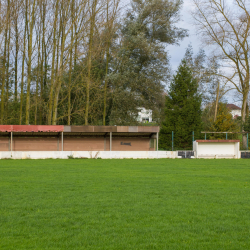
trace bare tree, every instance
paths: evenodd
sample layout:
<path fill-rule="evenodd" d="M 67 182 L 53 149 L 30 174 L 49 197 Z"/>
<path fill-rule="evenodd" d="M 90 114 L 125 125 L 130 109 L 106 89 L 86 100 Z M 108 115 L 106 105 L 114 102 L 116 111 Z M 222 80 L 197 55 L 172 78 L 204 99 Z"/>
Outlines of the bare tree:
<path fill-rule="evenodd" d="M 49 98 L 48 118 L 48 123 L 50 126 L 52 121 L 53 97 L 55 80 L 55 60 L 56 55 L 57 43 L 58 37 L 57 39 L 57 34 L 58 24 L 57 26 L 59 4 L 59 0 L 56 0 L 55 7 L 54 17 L 53 30 L 53 38 L 52 61 L 51 78 L 51 82 Z"/>
<path fill-rule="evenodd" d="M 242 123 L 244 123 L 248 114 L 248 109 L 249 79 L 250 68 L 249 61 L 249 49 L 250 23 L 249 2 L 244 0 L 234 0 L 231 7 L 229 3 L 222 0 L 193 0 L 196 8 L 193 14 L 199 33 L 203 38 L 204 42 L 209 45 L 215 45 L 217 49 L 216 53 L 218 58 L 222 64 L 227 66 L 231 70 L 226 70 L 225 73 L 220 75 L 233 85 L 242 98 Z M 243 137 L 243 145 L 246 146 L 246 137 Z"/>
<path fill-rule="evenodd" d="M 21 85 L 20 102 L 20 106 L 19 123 L 21 126 L 22 122 L 23 109 L 24 89 L 24 75 L 25 67 L 26 49 L 26 43 L 27 25 L 28 5 L 28 0 L 25 0 L 25 5 L 24 24 L 25 28 L 23 34 L 23 43 L 22 60 L 22 66 L 21 81 Z"/>

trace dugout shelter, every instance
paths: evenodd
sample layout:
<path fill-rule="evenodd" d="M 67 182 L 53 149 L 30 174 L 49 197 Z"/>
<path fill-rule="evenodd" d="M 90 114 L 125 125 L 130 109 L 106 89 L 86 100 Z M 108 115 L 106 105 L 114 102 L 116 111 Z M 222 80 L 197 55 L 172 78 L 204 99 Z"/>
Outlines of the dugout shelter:
<path fill-rule="evenodd" d="M 75 126 L 53 125 L 0 125 L 0 151 L 153 151 L 158 150 L 158 142 L 159 126 Z"/>

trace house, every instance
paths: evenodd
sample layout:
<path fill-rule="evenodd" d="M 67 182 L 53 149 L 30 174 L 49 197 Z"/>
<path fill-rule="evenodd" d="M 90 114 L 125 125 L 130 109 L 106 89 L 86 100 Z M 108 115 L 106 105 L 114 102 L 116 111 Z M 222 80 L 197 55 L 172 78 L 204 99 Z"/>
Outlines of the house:
<path fill-rule="evenodd" d="M 239 116 L 241 116 L 241 108 L 237 106 L 234 104 L 227 104 L 227 107 L 230 111 L 234 119 L 238 117 Z"/>
<path fill-rule="evenodd" d="M 136 108 L 138 109 L 138 113 L 137 120 L 139 122 L 152 122 L 152 110 L 148 109 L 143 108 L 145 107 L 139 107 L 141 108 Z"/>

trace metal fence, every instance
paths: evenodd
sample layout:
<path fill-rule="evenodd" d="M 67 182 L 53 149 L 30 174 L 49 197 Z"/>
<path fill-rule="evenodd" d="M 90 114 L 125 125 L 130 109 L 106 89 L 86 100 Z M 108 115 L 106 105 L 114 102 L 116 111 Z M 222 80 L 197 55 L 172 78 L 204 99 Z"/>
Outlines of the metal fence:
<path fill-rule="evenodd" d="M 249 148 L 249 134 L 250 132 L 215 132 L 205 131 L 207 132 L 201 131 L 200 134 L 195 136 L 194 130 L 190 136 L 190 143 L 192 140 L 192 148 L 180 148 L 175 146 L 175 134 L 173 130 L 169 135 L 171 136 L 171 147 L 162 149 L 159 150 L 170 150 L 174 151 L 189 150 L 193 150 L 193 141 L 195 141 L 197 139 L 202 139 L 207 140 L 211 139 L 211 136 L 218 135 L 222 135 L 220 139 L 228 140 L 231 139 L 239 139 L 240 141 L 240 146 L 241 150 L 248 150 Z M 244 134 L 246 135 L 247 139 L 247 143 L 245 149 L 243 146 L 243 142 L 242 144 Z M 233 138 L 233 137 L 237 137 L 238 138 Z"/>

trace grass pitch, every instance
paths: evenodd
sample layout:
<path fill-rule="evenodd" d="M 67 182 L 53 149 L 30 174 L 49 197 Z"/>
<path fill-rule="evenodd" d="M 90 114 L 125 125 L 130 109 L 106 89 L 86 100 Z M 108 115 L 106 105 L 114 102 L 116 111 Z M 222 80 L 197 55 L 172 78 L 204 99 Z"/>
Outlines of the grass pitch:
<path fill-rule="evenodd" d="M 140 249 L 193 249 L 250 249 L 250 160 L 190 160 L 186 159 L 132 160 L 78 160 L 71 160 L 0 160 L 0 249 L 75 249 L 104 249 L 111 250 Z"/>

